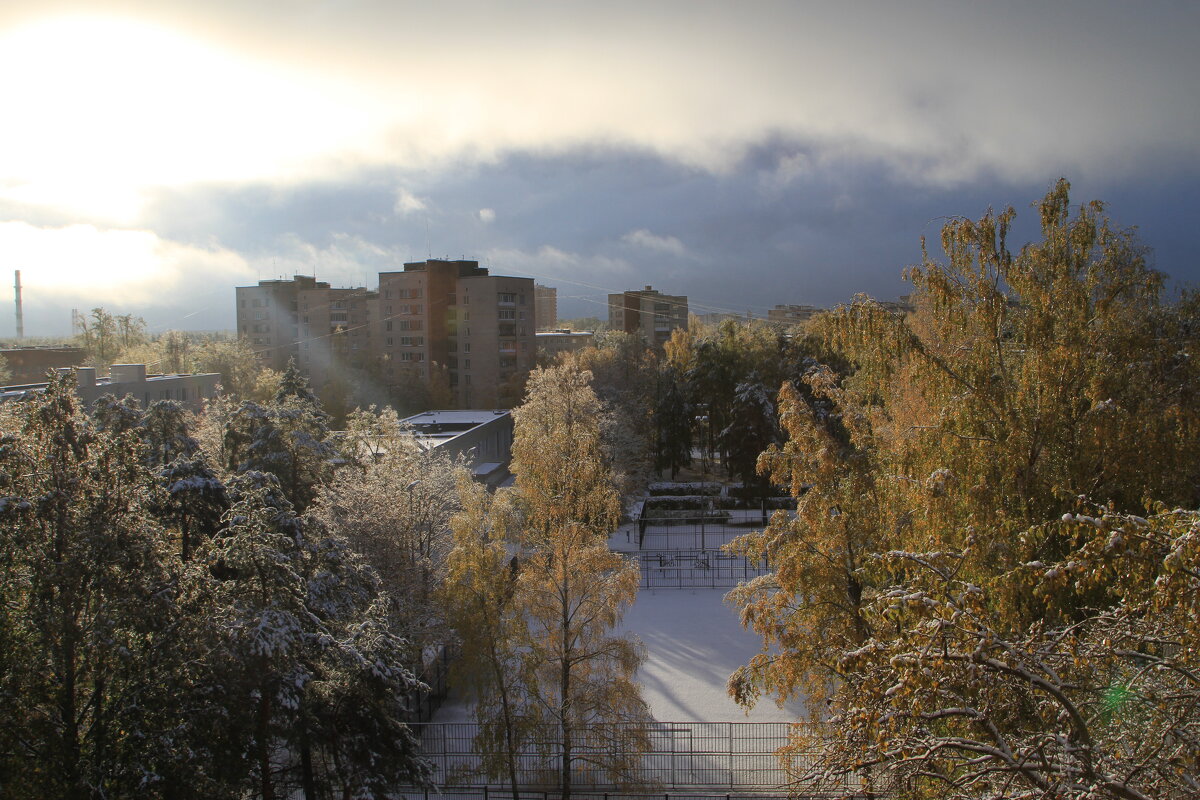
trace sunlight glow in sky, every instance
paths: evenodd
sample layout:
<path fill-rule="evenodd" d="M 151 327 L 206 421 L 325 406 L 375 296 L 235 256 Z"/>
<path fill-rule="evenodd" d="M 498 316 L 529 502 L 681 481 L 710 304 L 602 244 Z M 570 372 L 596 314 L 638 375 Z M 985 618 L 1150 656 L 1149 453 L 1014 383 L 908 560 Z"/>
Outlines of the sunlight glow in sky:
<path fill-rule="evenodd" d="M 199 43 L 168 29 L 127 19 L 69 17 L 22 26 L 0 38 L 0 74 L 24 76 L 4 83 L 3 104 L 17 124 L 0 127 L 4 197 L 33 205 L 56 206 L 114 222 L 132 223 L 140 214 L 141 190 L 149 186 L 242 180 L 283 175 L 304 168 L 323 155 L 349 149 L 367 129 L 366 116 L 350 99 L 354 93 L 290 69 L 286 71 Z"/>

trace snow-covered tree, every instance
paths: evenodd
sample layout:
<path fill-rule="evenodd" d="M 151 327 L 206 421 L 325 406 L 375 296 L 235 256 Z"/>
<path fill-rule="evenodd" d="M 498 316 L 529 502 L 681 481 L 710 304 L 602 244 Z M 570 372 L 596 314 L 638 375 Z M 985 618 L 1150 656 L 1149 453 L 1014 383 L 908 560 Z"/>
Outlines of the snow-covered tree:
<path fill-rule="evenodd" d="M 162 789 L 164 755 L 189 744 L 189 728 L 172 699 L 188 690 L 180 679 L 181 563 L 174 557 L 163 530 L 147 509 L 148 487 L 140 443 L 132 432 L 101 432 L 80 412 L 69 375 L 53 379 L 45 394 L 19 409 L 0 443 L 0 474 L 4 483 L 0 500 L 0 793 L 15 797 L 82 797 L 128 795 Z"/>
<path fill-rule="evenodd" d="M 226 515 L 227 525 L 205 553 L 216 577 L 213 591 L 228 647 L 245 667 L 236 684 L 245 692 L 240 701 L 253 709 L 253 731 L 247 750 L 253 754 L 253 792 L 268 800 L 277 796 L 280 774 L 291 774 L 306 798 L 312 800 L 333 789 L 352 795 L 392 788 L 400 781 L 427 781 L 429 767 L 417 757 L 415 740 L 404 721 L 407 697 L 421 686 L 406 667 L 408 644 L 390 632 L 375 575 L 340 538 L 328 536 L 318 521 L 296 517 L 273 475 L 248 471 L 230 485 L 236 501 Z"/>
<path fill-rule="evenodd" d="M 451 547 L 450 519 L 460 510 L 459 488 L 466 466 L 439 449 L 427 450 L 400 428 L 394 413 L 366 411 L 353 414 L 347 445 L 348 452 L 358 451 L 360 466 L 341 469 L 329 483 L 321 488 L 313 511 L 332 532 L 344 538 L 376 570 L 390 598 L 392 630 L 412 642 L 417 657 L 426 649 L 446 642 L 442 604 L 435 602 L 435 593 L 445 576 L 447 555 Z"/>

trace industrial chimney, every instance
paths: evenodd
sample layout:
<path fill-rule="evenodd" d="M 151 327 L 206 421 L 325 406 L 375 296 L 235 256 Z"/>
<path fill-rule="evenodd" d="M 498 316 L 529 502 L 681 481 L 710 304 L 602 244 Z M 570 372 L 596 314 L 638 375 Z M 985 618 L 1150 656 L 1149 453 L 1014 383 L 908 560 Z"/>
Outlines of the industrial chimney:
<path fill-rule="evenodd" d="M 21 283 L 21 275 L 20 270 L 16 270 L 14 287 L 15 293 L 15 312 L 16 334 L 17 339 L 23 339 L 24 335 L 23 324 L 22 294 Z"/>

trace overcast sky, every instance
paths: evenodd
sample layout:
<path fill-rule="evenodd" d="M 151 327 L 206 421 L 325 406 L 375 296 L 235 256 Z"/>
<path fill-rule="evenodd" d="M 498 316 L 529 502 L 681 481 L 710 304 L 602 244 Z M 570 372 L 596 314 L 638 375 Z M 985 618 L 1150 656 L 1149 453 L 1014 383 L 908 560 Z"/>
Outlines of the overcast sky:
<path fill-rule="evenodd" d="M 690 296 L 693 309 L 763 313 L 775 303 L 836 304 L 861 291 L 886 300 L 906 292 L 900 272 L 919 259 L 921 235 L 935 237 L 942 218 L 1015 205 L 1031 239 L 1031 204 L 1061 175 L 1072 181 L 1074 200 L 1104 199 L 1118 224 L 1137 227 L 1158 268 L 1189 285 L 1200 276 L 1190 245 L 1200 212 L 1200 5 L 1194 2 L 864 3 L 592 2 L 274 2 L 242 0 L 55 3 L 0 4 L 0 284 L 22 269 L 27 335 L 66 334 L 72 307 L 141 314 L 153 330 L 232 328 L 235 286 L 301 272 L 341 285 L 375 285 L 377 272 L 428 256 L 477 259 L 497 273 L 527 275 L 558 288 L 561 316 L 603 315 L 605 293 L 647 285 Z M 13 333 L 13 312 L 0 310 L 0 336 Z"/>

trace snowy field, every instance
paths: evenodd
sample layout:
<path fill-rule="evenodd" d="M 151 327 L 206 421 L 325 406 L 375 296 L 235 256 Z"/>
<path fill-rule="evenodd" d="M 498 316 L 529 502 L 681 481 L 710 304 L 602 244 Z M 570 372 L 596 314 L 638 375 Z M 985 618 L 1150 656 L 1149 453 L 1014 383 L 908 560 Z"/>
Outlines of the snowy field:
<path fill-rule="evenodd" d="M 779 709 L 771 700 L 763 700 L 748 713 L 736 705 L 726 694 L 725 685 L 729 675 L 758 651 L 759 641 L 754 634 L 741 628 L 734 610 L 722 602 L 726 589 L 642 589 L 634 606 L 626 615 L 621 630 L 637 635 L 647 647 L 647 659 L 638 674 L 644 697 L 658 721 L 719 721 L 786 722 L 800 720 L 803 710 L 802 703 L 792 702 Z M 434 717 L 433 722 L 472 722 L 470 710 L 452 695 Z"/>
<path fill-rule="evenodd" d="M 658 721 L 724 721 L 791 722 L 801 719 L 803 705 L 794 701 L 781 708 L 768 699 L 761 701 L 748 713 L 729 698 L 724 687 L 728 677 L 737 667 L 745 664 L 759 649 L 760 641 L 756 635 L 741 628 L 735 610 L 723 603 L 724 589 L 643 589 L 623 621 L 622 630 L 636 634 L 647 647 L 647 659 L 638 674 L 647 703 Z"/>

